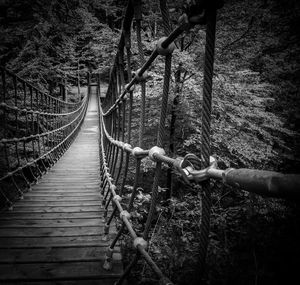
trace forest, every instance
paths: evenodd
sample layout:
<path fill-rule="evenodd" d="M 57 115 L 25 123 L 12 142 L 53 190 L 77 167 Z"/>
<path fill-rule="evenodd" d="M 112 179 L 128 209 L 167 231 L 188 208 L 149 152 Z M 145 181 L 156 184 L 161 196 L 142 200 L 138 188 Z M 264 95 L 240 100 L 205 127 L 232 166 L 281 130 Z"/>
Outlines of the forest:
<path fill-rule="evenodd" d="M 300 68 L 300 3 L 294 0 L 225 0 L 217 15 L 215 58 L 213 80 L 212 128 L 212 154 L 217 161 L 219 169 L 234 168 L 250 168 L 272 170 L 287 173 L 300 173 L 300 98 L 299 94 Z M 123 0 L 14 0 L 0 0 L 0 64 L 48 94 L 59 97 L 59 88 L 63 84 L 72 100 L 74 87 L 85 85 L 87 71 L 99 73 L 102 86 L 107 86 L 118 44 L 127 1 Z M 226 186 L 220 182 L 212 181 L 211 190 L 212 197 L 210 238 L 204 284 L 290 284 L 297 277 L 300 233 L 300 214 L 298 201 L 267 198 L 245 192 L 236 187 Z M 199 239 L 199 221 L 201 217 L 197 187 L 186 186 L 178 174 L 165 167 L 159 185 L 161 203 L 157 208 L 157 216 L 152 230 L 149 251 L 152 257 L 165 274 L 177 284 L 197 284 L 194 274 L 197 270 Z M 170 155 L 182 157 L 191 152 L 201 157 L 201 112 L 205 35 L 205 26 L 197 25 L 178 39 L 173 56 L 167 124 L 164 144 Z M 146 148 L 154 145 L 159 117 L 164 64 L 160 57 L 148 72 L 146 103 L 146 125 L 144 143 Z M 143 0 L 142 5 L 142 35 L 143 53 L 146 58 L 151 55 L 154 44 L 164 33 L 158 1 Z M 135 200 L 132 220 L 137 228 L 143 229 L 149 209 L 150 180 L 154 175 L 153 162 L 147 158 L 141 164 L 143 183 Z M 143 261 L 139 261 L 129 277 L 129 284 L 158 284 Z M 176 26 L 180 17 L 192 1 L 167 1 L 172 29 Z M 133 252 L 129 239 L 125 234 L 122 241 L 125 266 L 130 262 Z M 133 116 L 133 140 L 138 140 L 139 101 L 135 102 Z M 133 66 L 139 68 L 137 44 L 132 46 Z M 134 178 L 130 173 L 134 171 L 131 165 L 126 195 L 129 200 Z M 132 42 L 137 43 L 136 33 L 132 33 Z M 141 89 L 135 91 L 136 98 L 140 98 Z M 133 30 L 137 27 L 134 21 Z"/>

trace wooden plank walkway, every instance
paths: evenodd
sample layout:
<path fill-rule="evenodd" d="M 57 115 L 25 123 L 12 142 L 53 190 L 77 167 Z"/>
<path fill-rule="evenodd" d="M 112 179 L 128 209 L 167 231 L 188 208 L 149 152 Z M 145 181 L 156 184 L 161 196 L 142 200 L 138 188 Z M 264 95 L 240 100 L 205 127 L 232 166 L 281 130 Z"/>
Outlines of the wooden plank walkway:
<path fill-rule="evenodd" d="M 90 101 L 86 118 L 78 136 L 68 151 L 31 191 L 25 194 L 24 199 L 15 203 L 14 209 L 0 214 L 0 284 L 104 284 L 113 284 L 122 272 L 122 266 L 120 248 L 116 246 L 116 251 L 113 256 L 114 260 L 114 266 L 112 271 L 106 271 L 102 267 L 108 242 L 102 240 L 104 224 L 99 185 L 99 149 L 98 140 L 99 134 L 96 96 L 93 94 Z M 111 229 L 112 235 L 115 229 Z"/>

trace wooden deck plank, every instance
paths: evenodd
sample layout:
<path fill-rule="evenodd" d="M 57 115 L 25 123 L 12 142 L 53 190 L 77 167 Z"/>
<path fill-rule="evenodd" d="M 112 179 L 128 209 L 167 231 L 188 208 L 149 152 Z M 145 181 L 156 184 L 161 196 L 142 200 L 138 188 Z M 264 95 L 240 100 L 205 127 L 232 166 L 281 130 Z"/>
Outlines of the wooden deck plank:
<path fill-rule="evenodd" d="M 41 238 L 37 237 L 0 237 L 0 252 L 2 248 L 33 248 L 56 247 L 79 247 L 86 246 L 84 247 L 95 246 L 101 246 L 105 247 L 109 246 L 109 241 L 103 241 L 101 236 L 88 236 L 82 235 L 84 236 L 60 237 L 45 237 Z M 114 238 L 115 234 L 110 234 L 110 238 Z"/>
<path fill-rule="evenodd" d="M 68 212 L 70 213 L 75 212 L 86 212 L 95 211 L 99 211 L 103 208 L 99 205 L 93 206 L 84 206 L 86 207 L 80 206 L 48 206 L 50 205 L 44 206 L 40 206 L 36 205 L 34 206 L 30 206 L 26 205 L 28 206 L 20 206 L 16 207 L 14 206 L 13 210 L 10 212 L 16 212 L 14 213 L 21 212 L 44 213 L 52 213 L 57 212 L 61 213 Z"/>
<path fill-rule="evenodd" d="M 103 269 L 102 264 L 103 266 L 103 261 L 92 261 L 88 262 L 79 262 L 57 263 L 40 263 L 34 264 L 30 263 L 18 264 L 0 264 L 0 281 L 11 280 L 32 280 L 36 279 L 41 280 L 45 280 L 49 279 L 54 280 L 73 278 L 78 278 L 82 279 L 87 278 L 100 278 L 117 277 L 122 268 L 122 264 L 119 262 L 115 262 L 112 270 L 108 271 Z"/>
<path fill-rule="evenodd" d="M 94 196 L 98 196 L 99 198 L 100 193 L 99 193 L 100 191 L 79 192 L 73 191 L 72 192 L 60 191 L 55 192 L 53 191 L 32 191 L 27 193 L 25 198 L 34 197 L 57 197 L 81 197 Z"/>
<path fill-rule="evenodd" d="M 27 192 L 29 193 L 36 190 L 38 191 L 47 190 L 56 191 L 54 190 L 62 191 L 62 190 L 66 191 L 70 190 L 71 191 L 75 191 L 75 190 L 84 192 L 93 190 L 96 191 L 98 190 L 99 192 L 100 187 L 98 184 L 95 188 L 95 186 L 88 186 L 84 184 L 80 184 L 78 183 L 74 185 L 50 185 L 52 184 L 39 185 L 39 188 L 35 188 L 31 191 Z"/>
<path fill-rule="evenodd" d="M 90 219 L 61 219 L 57 217 L 56 217 L 52 219 L 42 219 L 44 220 L 38 219 L 32 219 L 28 220 L 20 219 L 15 218 L 14 220 L 9 220 L 3 219 L 2 220 L 0 216 L 0 231 L 1 233 L 1 228 L 15 228 L 13 227 L 21 228 L 25 227 L 25 228 L 29 227 L 33 228 L 50 227 L 54 227 L 58 228 L 63 227 L 76 227 L 97 226 L 102 227 L 103 223 L 102 219 L 99 214 L 98 218 Z"/>
<path fill-rule="evenodd" d="M 94 278 L 92 279 L 87 279 L 83 280 L 79 279 L 75 280 L 55 280 L 55 282 L 51 281 L 44 281 L 39 280 L 35 281 L 30 281 L 22 282 L 22 285 L 69 285 L 114 285 L 116 281 L 115 280 L 114 278 L 104 278 L 100 279 Z M 13 285 L 16 284 L 20 285 L 20 283 L 19 282 L 15 282 L 11 281 L 7 284 Z"/>
<path fill-rule="evenodd" d="M 38 196 L 40 195 L 27 195 L 25 196 L 23 201 L 42 202 L 47 201 L 47 202 L 66 201 L 92 201 L 96 200 L 100 201 L 100 194 L 96 195 L 75 195 L 77 196 L 70 195 L 66 196 L 62 195 Z"/>
<path fill-rule="evenodd" d="M 24 199 L 15 203 L 12 210 L 0 213 L 0 284 L 66 284 L 93 284 L 112 285 L 123 272 L 121 251 L 118 243 L 113 254 L 114 264 L 113 270 L 105 271 L 102 266 L 104 261 L 107 248 L 116 234 L 116 228 L 112 224 L 107 240 L 103 239 L 104 235 L 104 221 L 103 216 L 104 210 L 101 199 L 100 190 L 100 174 L 98 138 L 99 134 L 96 98 L 92 96 L 85 121 L 79 134 L 70 148 L 54 167 L 45 174 L 32 189 L 24 194 Z"/>
<path fill-rule="evenodd" d="M 50 219 L 93 219 L 101 217 L 102 219 L 103 215 L 103 211 L 101 210 L 99 211 L 75 212 L 70 212 L 46 213 L 42 213 L 42 212 L 37 215 L 36 213 L 32 212 L 15 212 L 11 211 L 4 214 L 0 214 L 0 220 L 10 220 L 15 219 L 20 220 L 45 219 L 45 220 Z"/>
<path fill-rule="evenodd" d="M 101 204 L 100 198 L 99 200 L 77 201 L 48 201 L 50 202 L 44 201 L 30 201 L 22 200 L 18 202 L 14 205 L 14 208 L 23 207 L 30 207 L 30 206 L 34 207 L 38 206 L 41 207 L 54 207 L 58 206 L 65 207 L 78 206 L 76 207 L 87 206 L 98 206 Z"/>
<path fill-rule="evenodd" d="M 49 248 L 9 249 L 1 249 L 0 264 L 13 263 L 45 263 L 62 262 L 85 261 L 99 261 L 104 260 L 106 251 L 106 247 L 96 246 L 91 247 L 75 247 L 53 248 Z M 113 260 L 121 260 L 121 255 L 118 251 L 113 254 Z"/>
<path fill-rule="evenodd" d="M 87 235 L 85 236 L 94 235 L 101 235 L 105 234 L 103 229 L 104 225 L 102 222 L 102 226 L 76 226 L 63 228 L 57 227 L 42 227 L 38 228 L 34 227 L 17 227 L 11 228 L 5 227 L 0 227 L 0 237 L 45 237 L 58 236 L 65 237 Z"/>
<path fill-rule="evenodd" d="M 90 188 L 95 188 L 100 186 L 100 183 L 96 182 L 91 182 L 75 181 L 71 181 L 63 182 L 62 180 L 58 180 L 54 181 L 49 180 L 47 183 L 49 185 L 48 188 L 51 184 L 51 187 L 55 188 L 56 187 L 64 187 L 68 188 L 79 187 L 83 189 Z M 44 185 L 41 185 L 41 189 L 43 186 Z"/>
<path fill-rule="evenodd" d="M 98 179 L 97 178 L 99 177 L 92 178 L 94 179 L 89 178 L 71 177 L 58 177 L 50 178 L 52 177 L 48 177 L 42 182 L 45 183 L 45 184 L 50 182 L 50 183 L 55 185 L 55 183 L 63 184 L 66 183 L 66 184 L 70 182 L 77 182 L 81 183 L 85 185 L 98 185 L 100 184 Z M 68 175 L 67 172 L 66 175 Z"/>

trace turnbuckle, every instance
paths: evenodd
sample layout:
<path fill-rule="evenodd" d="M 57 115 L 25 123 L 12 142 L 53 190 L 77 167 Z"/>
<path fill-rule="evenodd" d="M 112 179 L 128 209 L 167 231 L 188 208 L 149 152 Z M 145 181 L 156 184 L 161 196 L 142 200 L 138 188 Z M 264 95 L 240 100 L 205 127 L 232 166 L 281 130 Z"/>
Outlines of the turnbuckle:
<path fill-rule="evenodd" d="M 191 154 L 187 154 L 181 162 L 180 165 L 180 173 L 181 173 L 184 180 L 186 181 L 189 185 L 190 181 L 199 182 L 206 180 L 209 178 L 208 170 L 212 169 L 212 168 L 216 169 L 217 167 L 217 162 L 215 158 L 211 156 L 210 157 L 210 164 L 207 168 L 201 169 L 201 159 L 196 156 L 197 155 Z"/>

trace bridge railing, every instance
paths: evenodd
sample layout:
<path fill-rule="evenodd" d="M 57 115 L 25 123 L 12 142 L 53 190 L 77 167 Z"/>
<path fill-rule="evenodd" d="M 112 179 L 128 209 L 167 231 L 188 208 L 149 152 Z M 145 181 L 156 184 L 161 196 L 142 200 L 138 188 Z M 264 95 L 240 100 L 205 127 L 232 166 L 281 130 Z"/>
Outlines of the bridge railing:
<path fill-rule="evenodd" d="M 194 7 L 190 7 L 191 15 L 185 14 L 180 18 L 178 27 L 171 31 L 166 4 L 164 0 L 159 1 L 162 15 L 164 30 L 167 37 L 161 38 L 147 60 L 144 57 L 141 36 L 141 1 L 129 1 L 125 13 L 121 35 L 113 66 L 111 70 L 109 86 L 105 98 L 99 99 L 100 135 L 101 185 L 103 198 L 104 216 L 106 221 L 103 239 L 109 240 L 109 229 L 114 217 L 120 217 L 122 224 L 107 250 L 106 257 L 103 267 L 110 271 L 113 265 L 112 258 L 113 250 L 122 234 L 126 230 L 132 238 L 136 253 L 117 284 L 121 284 L 141 256 L 157 275 L 162 284 L 171 284 L 152 259 L 147 250 L 149 234 L 157 203 L 159 181 L 163 164 L 176 169 L 187 183 L 201 183 L 202 195 L 201 211 L 200 242 L 199 248 L 200 264 L 199 273 L 200 279 L 203 271 L 208 241 L 210 218 L 210 178 L 219 179 L 228 184 L 238 186 L 246 190 L 268 196 L 287 197 L 299 198 L 300 179 L 297 175 L 284 175 L 273 172 L 244 169 L 238 170 L 233 169 L 223 170 L 217 169 L 215 160 L 210 156 L 210 127 L 212 84 L 216 19 L 216 11 L 222 1 L 202 1 Z M 163 148 L 163 139 L 165 126 L 171 69 L 172 52 L 175 48 L 174 41 L 182 34 L 197 24 L 206 24 L 206 37 L 203 92 L 202 135 L 202 152 L 201 159 L 192 154 L 187 154 L 184 159 L 169 157 Z M 157 144 L 149 149 L 144 149 L 146 86 L 147 77 L 146 72 L 158 56 L 165 56 L 165 67 L 160 116 L 157 134 Z M 151 203 L 148 216 L 142 233 L 137 232 L 131 221 L 131 213 L 138 186 L 142 184 L 141 177 L 141 162 L 146 156 L 156 164 L 151 192 Z M 132 72 L 131 27 L 134 17 L 140 68 Z M 122 200 L 129 170 L 129 163 L 134 163 L 134 183 L 130 200 L 126 205 Z M 139 106 L 140 117 L 139 124 L 138 141 L 133 141 L 133 108 L 134 104 Z M 134 96 L 134 89 L 137 84 L 141 85 L 139 96 Z M 112 212 L 108 214 L 110 205 L 114 206 Z"/>
<path fill-rule="evenodd" d="M 167 156 L 163 148 L 163 140 L 165 127 L 171 70 L 172 53 L 175 47 L 174 41 L 182 34 L 187 31 L 196 24 L 204 22 L 204 17 L 215 14 L 215 7 L 200 7 L 198 21 L 192 22 L 187 14 L 182 18 L 178 27 L 171 31 L 165 1 L 160 1 L 160 5 L 166 37 L 161 38 L 157 43 L 155 48 L 146 61 L 144 57 L 141 36 L 141 1 L 129 1 L 124 18 L 121 36 L 117 52 L 110 76 L 110 80 L 106 96 L 99 104 L 101 138 L 100 151 L 102 181 L 101 186 L 103 196 L 104 216 L 106 220 L 104 240 L 109 238 L 109 228 L 114 216 L 118 215 L 122 222 L 122 226 L 108 248 L 104 268 L 108 270 L 112 269 L 112 255 L 114 247 L 126 228 L 133 240 L 133 244 L 137 253 L 119 281 L 121 284 L 141 255 L 163 283 L 171 283 L 164 275 L 147 252 L 148 238 L 155 213 L 158 194 L 158 186 L 163 163 L 175 168 L 186 177 L 181 160 Z M 158 56 L 165 56 L 165 71 L 162 95 L 161 109 L 157 137 L 157 144 L 150 149 L 143 149 L 144 145 L 146 94 L 146 72 Z M 144 157 L 149 157 L 155 164 L 155 172 L 151 192 L 151 203 L 146 223 L 142 234 L 137 232 L 130 220 L 130 214 L 137 191 L 140 184 L 141 162 Z M 209 222 L 209 199 L 208 195 L 203 195 L 204 202 L 207 206 L 202 208 L 203 219 L 202 223 L 203 227 L 200 234 L 204 241 L 201 245 L 202 259 L 204 259 L 208 242 Z M 129 203 L 125 206 L 121 201 L 128 173 L 128 168 L 130 160 L 135 163 L 134 184 Z M 133 17 L 135 18 L 136 34 L 139 56 L 140 68 L 134 71 L 134 76 L 132 76 L 131 27 Z M 134 143 L 132 139 L 133 117 L 133 103 L 138 101 L 140 114 L 138 141 Z M 135 84 L 141 84 L 140 101 L 133 95 Z M 184 162 L 191 166 L 195 161 L 199 166 L 199 159 L 189 156 L 185 158 Z M 111 203 L 113 203 L 113 212 L 108 217 L 108 210 Z M 124 84 L 126 76 L 128 84 Z M 211 70 L 208 76 L 212 76 Z"/>
<path fill-rule="evenodd" d="M 13 202 L 17 199 L 23 197 L 23 192 L 30 190 L 32 184 L 36 183 L 41 176 L 57 161 L 70 145 L 75 137 L 84 118 L 87 107 L 88 99 L 88 95 L 78 102 L 72 103 L 63 101 L 39 90 L 28 82 L 19 77 L 5 68 L 1 68 L 0 89 L 1 87 L 0 114 L 0 180 L 0 200 L 1 208 L 6 206 L 12 208 Z"/>

